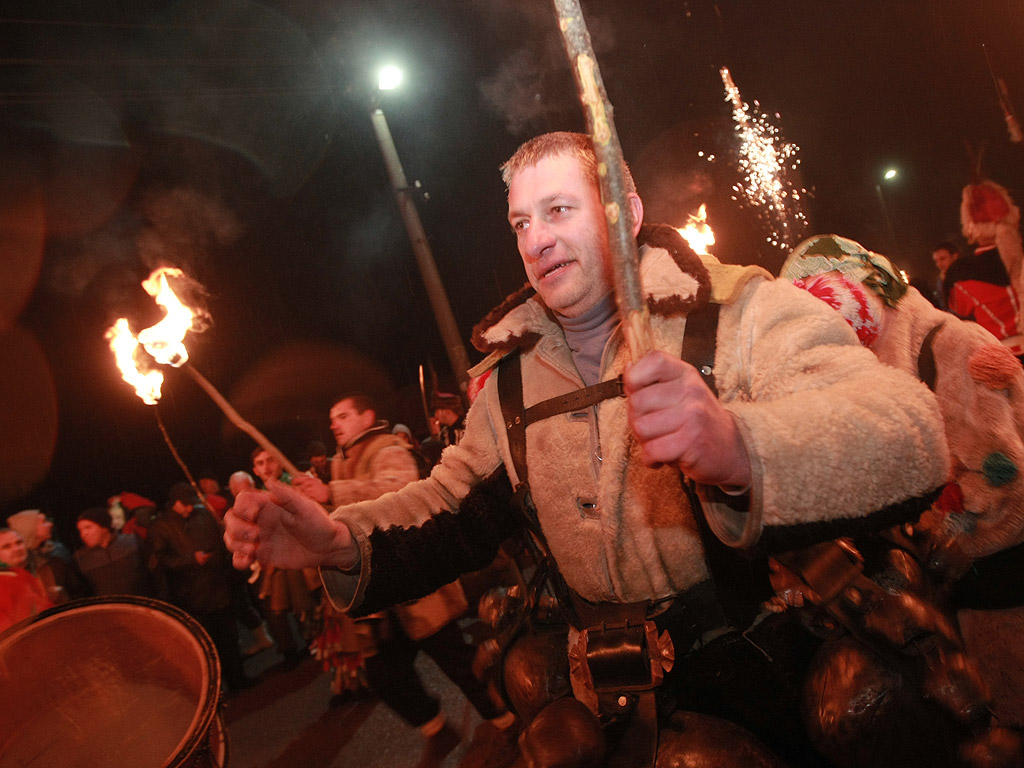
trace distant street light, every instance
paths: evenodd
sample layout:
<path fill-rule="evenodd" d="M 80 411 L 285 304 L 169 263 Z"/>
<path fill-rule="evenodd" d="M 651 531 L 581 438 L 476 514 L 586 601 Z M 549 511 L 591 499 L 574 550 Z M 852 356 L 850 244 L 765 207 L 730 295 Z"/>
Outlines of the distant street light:
<path fill-rule="evenodd" d="M 382 91 L 387 91 L 396 89 L 402 83 L 403 73 L 397 66 L 389 65 L 382 68 L 379 73 L 378 80 L 378 89 Z"/>
<path fill-rule="evenodd" d="M 881 207 L 887 230 L 893 251 L 890 255 L 897 261 L 902 261 L 902 255 L 899 240 L 897 236 L 882 187 L 881 183 L 876 183 L 875 186 L 876 193 Z M 884 173 L 882 177 L 882 181 L 892 181 L 898 174 L 897 168 L 889 168 Z"/>
<path fill-rule="evenodd" d="M 444 286 L 441 280 L 428 242 L 424 231 L 386 119 L 382 109 L 375 105 L 371 112 L 372 122 L 396 199 L 437 324 L 447 351 L 451 368 L 464 395 L 467 389 L 469 362 Z M 393 90 L 401 82 L 402 74 L 398 67 L 389 66 L 381 70 L 379 80 L 379 90 Z"/>

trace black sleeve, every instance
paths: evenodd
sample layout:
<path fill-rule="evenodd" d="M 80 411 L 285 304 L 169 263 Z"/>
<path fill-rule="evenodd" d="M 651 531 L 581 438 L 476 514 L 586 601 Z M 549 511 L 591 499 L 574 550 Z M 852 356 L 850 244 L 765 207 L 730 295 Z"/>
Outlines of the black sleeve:
<path fill-rule="evenodd" d="M 501 468 L 474 488 L 461 503 L 457 511 L 438 514 L 417 528 L 375 529 L 369 536 L 372 549 L 369 571 L 371 575 L 362 603 L 353 614 L 366 615 L 395 604 L 422 597 L 453 581 L 461 574 L 481 569 L 493 561 L 501 543 L 520 527 L 520 517 L 514 505 L 512 490 L 506 471 Z"/>

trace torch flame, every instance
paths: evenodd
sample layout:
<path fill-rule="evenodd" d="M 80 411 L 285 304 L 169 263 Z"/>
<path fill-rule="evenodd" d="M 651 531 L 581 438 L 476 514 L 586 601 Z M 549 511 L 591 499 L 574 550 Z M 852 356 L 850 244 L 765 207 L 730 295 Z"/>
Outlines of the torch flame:
<path fill-rule="evenodd" d="M 188 354 L 183 342 L 184 336 L 193 326 L 194 313 L 179 300 L 167 282 L 167 275 L 183 276 L 183 271 L 173 268 L 158 268 L 141 285 L 155 299 L 156 303 L 164 307 L 167 313 L 161 321 L 139 333 L 138 340 L 159 363 L 179 367 L 188 361 Z"/>
<path fill-rule="evenodd" d="M 155 405 L 161 396 L 162 374 L 159 370 L 142 371 L 137 358 L 140 347 L 144 348 L 158 363 L 179 367 L 188 361 L 188 353 L 183 343 L 184 336 L 193 326 L 194 313 L 179 300 L 168 283 L 167 276 L 183 276 L 182 270 L 164 267 L 153 271 L 141 285 L 166 311 L 166 316 L 156 324 L 140 332 L 137 337 L 132 333 L 126 318 L 121 318 L 105 333 L 124 380 L 135 388 L 137 394 L 146 404 Z"/>
<path fill-rule="evenodd" d="M 710 255 L 709 247 L 715 244 L 715 237 L 713 232 L 706 220 L 706 205 L 702 203 L 697 214 L 689 214 L 686 226 L 676 229 L 697 254 Z"/>
<path fill-rule="evenodd" d="M 155 405 L 160 398 L 163 376 L 160 371 L 154 370 L 143 372 L 138 368 L 135 357 L 139 342 L 130 329 L 126 318 L 120 318 L 107 332 L 105 337 L 109 340 L 111 349 L 115 356 L 116 362 L 124 380 L 135 388 L 137 394 L 147 405 Z"/>

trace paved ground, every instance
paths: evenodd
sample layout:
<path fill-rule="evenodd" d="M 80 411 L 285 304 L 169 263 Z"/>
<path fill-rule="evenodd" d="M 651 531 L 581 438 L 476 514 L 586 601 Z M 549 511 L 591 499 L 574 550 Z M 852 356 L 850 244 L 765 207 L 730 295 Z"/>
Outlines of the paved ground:
<path fill-rule="evenodd" d="M 335 708 L 329 707 L 329 677 L 312 657 L 291 670 L 283 669 L 281 656 L 274 650 L 266 650 L 246 660 L 246 670 L 260 681 L 255 687 L 225 697 L 222 712 L 229 736 L 227 767 L 235 768 L 399 768 L 431 765 L 440 768 L 455 768 L 480 720 L 476 712 L 461 693 L 423 653 L 416 663 L 428 691 L 440 699 L 450 724 L 463 740 L 441 760 L 428 760 L 421 735 L 401 720 L 385 705 L 373 699 L 351 701 Z"/>

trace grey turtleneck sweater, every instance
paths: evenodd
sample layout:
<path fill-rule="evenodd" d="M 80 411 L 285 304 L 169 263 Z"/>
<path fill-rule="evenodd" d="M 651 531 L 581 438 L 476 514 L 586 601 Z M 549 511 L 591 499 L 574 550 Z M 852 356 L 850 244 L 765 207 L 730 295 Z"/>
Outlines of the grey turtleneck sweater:
<path fill-rule="evenodd" d="M 593 308 L 579 317 L 571 318 L 559 316 L 558 320 L 564 332 L 567 343 L 585 386 L 590 386 L 600 382 L 600 370 L 602 354 L 606 343 L 612 331 L 619 324 L 619 319 L 613 293 L 609 293 Z"/>

